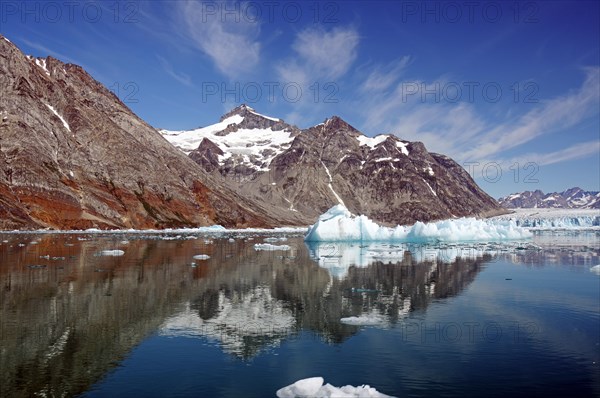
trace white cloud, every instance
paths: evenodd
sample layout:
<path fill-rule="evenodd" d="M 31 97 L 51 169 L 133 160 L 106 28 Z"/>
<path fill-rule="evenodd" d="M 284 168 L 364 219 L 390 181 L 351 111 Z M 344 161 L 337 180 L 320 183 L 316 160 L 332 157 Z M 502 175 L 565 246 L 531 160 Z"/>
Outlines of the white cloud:
<path fill-rule="evenodd" d="M 334 80 L 344 75 L 348 70 L 356 58 L 359 41 L 359 35 L 353 27 L 343 28 L 339 27 L 326 32 L 323 28 L 309 28 L 298 33 L 292 47 L 296 55 L 282 62 L 277 68 L 280 79 L 285 82 L 294 82 L 301 85 L 310 84 L 309 79 L 314 81 L 325 79 Z"/>
<path fill-rule="evenodd" d="M 324 114 L 328 107 L 340 100 L 339 92 L 341 84 L 338 80 L 348 72 L 357 57 L 357 49 L 360 39 L 357 31 L 352 27 L 337 27 L 327 31 L 320 27 L 312 27 L 298 33 L 292 46 L 293 54 L 286 58 L 275 66 L 278 79 L 281 84 L 287 86 L 293 85 L 300 88 L 301 94 L 297 101 L 293 101 L 293 111 L 284 116 L 286 121 L 302 125 L 306 120 L 306 114 Z"/>
<path fill-rule="evenodd" d="M 361 91 L 365 92 L 386 90 L 394 85 L 402 75 L 403 72 L 410 63 L 411 59 L 409 56 L 405 56 L 400 59 L 395 61 L 384 67 L 378 66 L 372 70 L 360 87 Z"/>
<path fill-rule="evenodd" d="M 490 130 L 482 136 L 479 143 L 472 149 L 465 153 L 465 157 L 479 158 L 496 154 L 527 143 L 544 134 L 557 131 L 571 127 L 580 122 L 592 112 L 598 113 L 600 94 L 598 88 L 600 84 L 600 68 L 586 68 L 586 77 L 582 86 L 573 92 L 542 103 L 539 107 L 525 114 L 515 124 L 502 124 Z"/>
<path fill-rule="evenodd" d="M 214 63 L 221 72 L 230 78 L 236 78 L 254 69 L 260 61 L 261 45 L 257 38 L 260 32 L 260 27 L 259 23 L 243 17 L 237 18 L 229 12 L 225 13 L 220 10 L 235 10 L 239 13 L 243 12 L 238 3 L 213 2 L 212 5 L 217 7 L 216 12 L 212 9 L 208 10 L 203 2 L 181 1 L 173 2 L 178 8 L 187 32 L 197 48 L 203 51 Z"/>
<path fill-rule="evenodd" d="M 190 76 L 184 73 L 179 73 L 173 70 L 173 68 L 169 62 L 164 58 L 158 55 L 157 54 L 157 59 L 158 59 L 164 71 L 170 76 L 184 85 L 188 86 L 192 86 L 193 84 Z"/>
<path fill-rule="evenodd" d="M 549 165 L 562 162 L 584 158 L 593 155 L 600 156 L 600 141 L 596 140 L 594 141 L 581 142 L 560 150 L 547 153 L 532 153 L 521 155 L 508 161 L 509 164 L 514 164 L 516 161 L 520 164 L 525 164 L 529 162 L 535 163 L 539 166 Z"/>
<path fill-rule="evenodd" d="M 356 48 L 359 42 L 359 37 L 356 31 L 352 28 L 335 28 L 329 32 L 316 28 L 304 30 L 297 35 L 293 48 L 306 64 L 316 71 L 318 74 L 328 78 L 335 79 L 345 74 L 355 59 L 356 57 Z"/>
<path fill-rule="evenodd" d="M 598 113 L 600 98 L 600 67 L 585 68 L 585 80 L 580 87 L 564 95 L 542 102 L 532 110 L 518 117 L 498 123 L 486 120 L 479 114 L 472 103 L 449 103 L 445 101 L 422 103 L 419 95 L 407 97 L 403 95 L 403 82 L 397 84 L 395 91 L 388 93 L 375 93 L 361 100 L 361 106 L 366 118 L 365 126 L 373 132 L 392 132 L 404 139 L 423 141 L 429 150 L 444 153 L 460 161 L 482 161 L 486 159 L 505 159 L 511 156 L 506 152 L 523 146 L 544 135 L 568 129 Z M 528 157 L 541 164 L 550 164 L 587 156 L 597 150 L 597 145 L 576 144 L 555 152 L 546 154 L 532 154 Z M 573 137 L 565 137 L 565 143 L 573 144 Z"/>

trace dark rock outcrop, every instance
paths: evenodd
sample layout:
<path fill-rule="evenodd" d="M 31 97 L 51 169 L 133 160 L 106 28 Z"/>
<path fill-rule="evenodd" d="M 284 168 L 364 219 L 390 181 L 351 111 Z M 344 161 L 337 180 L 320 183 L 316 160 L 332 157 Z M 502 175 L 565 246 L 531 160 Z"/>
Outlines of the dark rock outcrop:
<path fill-rule="evenodd" d="M 408 224 L 417 221 L 429 221 L 462 216 L 485 216 L 504 212 L 494 199 L 481 190 L 465 170 L 449 157 L 428 152 L 422 143 L 402 141 L 394 135 L 385 135 L 369 138 L 339 117 L 335 116 L 316 126 L 301 131 L 279 120 L 263 116 L 243 104 L 222 117 L 220 122 L 236 120 L 221 131 L 222 124 L 196 131 L 202 144 L 188 155 L 207 171 L 219 174 L 238 186 L 236 190 L 249 199 L 270 204 L 271 208 L 298 215 L 307 225 L 333 205 L 343 203 L 352 213 L 365 215 L 383 224 Z M 230 149 L 228 136 L 243 128 L 258 136 L 270 137 L 271 140 L 286 143 L 277 147 L 279 153 L 271 158 L 259 155 L 253 160 L 261 167 L 248 165 L 239 154 L 225 154 Z M 177 146 L 177 133 L 169 132 L 165 136 Z M 212 145 L 207 143 L 211 138 L 217 142 Z"/>

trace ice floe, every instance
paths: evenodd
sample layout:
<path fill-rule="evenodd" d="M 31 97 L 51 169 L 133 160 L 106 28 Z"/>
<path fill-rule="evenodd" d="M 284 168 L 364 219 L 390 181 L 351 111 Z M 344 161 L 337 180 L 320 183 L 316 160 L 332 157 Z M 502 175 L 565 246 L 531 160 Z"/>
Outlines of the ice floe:
<path fill-rule="evenodd" d="M 100 253 L 100 255 L 105 256 L 120 256 L 124 255 L 125 252 L 122 250 L 114 249 L 116 250 L 102 250 Z"/>
<path fill-rule="evenodd" d="M 200 260 L 206 260 L 210 259 L 210 256 L 205 254 L 198 254 L 200 255 L 195 255 L 194 254 L 193 259 Z"/>
<path fill-rule="evenodd" d="M 516 225 L 515 220 L 483 220 L 472 218 L 466 218 L 447 220 L 429 223 L 418 222 L 411 226 L 397 226 L 393 228 L 381 226 L 377 224 L 364 215 L 356 216 L 350 213 L 344 206 L 336 205 L 320 216 L 317 222 L 310 227 L 305 237 L 305 241 L 346 242 L 378 241 L 387 242 L 431 242 L 488 241 L 526 239 L 532 236 L 531 232 Z"/>
<path fill-rule="evenodd" d="M 291 249 L 292 248 L 288 245 L 274 245 L 266 243 L 261 244 L 259 243 L 254 245 L 254 249 L 256 250 L 275 251 L 286 251 Z"/>
<path fill-rule="evenodd" d="M 384 398 L 390 396 L 379 392 L 368 385 L 362 385 L 356 387 L 348 385 L 341 387 L 335 387 L 328 383 L 323 386 L 324 380 L 322 377 L 312 377 L 299 380 L 292 384 L 278 390 L 276 394 L 278 398 L 286 398 L 309 397 L 313 398 L 336 397 L 371 397 Z"/>

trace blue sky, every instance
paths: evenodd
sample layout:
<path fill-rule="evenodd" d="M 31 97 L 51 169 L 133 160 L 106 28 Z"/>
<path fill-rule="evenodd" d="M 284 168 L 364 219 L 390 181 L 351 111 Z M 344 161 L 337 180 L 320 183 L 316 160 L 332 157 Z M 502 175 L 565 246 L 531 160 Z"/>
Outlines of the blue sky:
<path fill-rule="evenodd" d="M 560 191 L 576 185 L 590 190 L 600 190 L 600 2 L 506 1 L 425 2 L 407 1 L 282 2 L 108 1 L 4 1 L 0 3 L 0 31 L 29 55 L 51 56 L 80 65 L 116 93 L 130 108 L 156 128 L 187 129 L 214 123 L 225 112 L 243 101 L 264 114 L 280 117 L 304 129 L 337 114 L 369 136 L 390 132 L 404 139 L 424 142 L 429 150 L 447 154 L 467 168 L 486 191 L 496 197 L 523 190 Z"/>

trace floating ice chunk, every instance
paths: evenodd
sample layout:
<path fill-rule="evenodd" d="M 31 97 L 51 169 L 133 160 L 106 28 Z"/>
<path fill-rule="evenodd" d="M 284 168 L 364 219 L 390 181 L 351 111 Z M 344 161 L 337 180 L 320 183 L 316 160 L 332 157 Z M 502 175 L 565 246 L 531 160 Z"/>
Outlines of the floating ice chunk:
<path fill-rule="evenodd" d="M 305 241 L 371 241 L 394 242 L 415 242 L 413 243 L 436 241 L 454 242 L 461 241 L 489 241 L 523 239 L 533 237 L 530 231 L 517 226 L 513 220 L 481 220 L 473 218 L 465 218 L 441 221 L 430 223 L 418 222 L 411 226 L 397 226 L 393 228 L 380 226 L 364 215 L 356 216 L 350 213 L 344 206 L 336 205 L 320 216 L 317 222 L 310 227 L 305 237 Z"/>
<path fill-rule="evenodd" d="M 354 316 L 342 318 L 341 317 L 340 322 L 346 324 L 356 326 L 383 325 L 385 325 L 388 323 L 388 319 L 384 315 L 373 313 L 366 313 L 368 314 L 363 314 L 359 316 Z"/>
<path fill-rule="evenodd" d="M 277 391 L 276 395 L 280 398 L 293 398 L 306 396 L 307 397 L 315 397 L 323 385 L 324 381 L 323 377 L 312 377 L 310 378 L 303 379 L 296 381 L 296 382 Z"/>
<path fill-rule="evenodd" d="M 205 254 L 201 254 L 199 255 L 195 255 L 194 254 L 193 259 L 200 260 L 206 260 L 210 259 L 210 256 Z"/>
<path fill-rule="evenodd" d="M 105 256 L 120 256 L 124 255 L 125 252 L 122 250 L 118 250 L 114 249 L 116 250 L 104 250 L 100 252 L 100 255 Z"/>
<path fill-rule="evenodd" d="M 291 249 L 292 248 L 288 245 L 274 245 L 266 243 L 262 244 L 258 243 L 254 245 L 255 250 L 259 250 L 274 251 L 279 250 L 286 251 Z"/>
<path fill-rule="evenodd" d="M 596 274 L 600 275 L 600 265 L 596 265 L 590 268 L 590 272 L 592 272 Z"/>
<path fill-rule="evenodd" d="M 390 396 L 380 393 L 376 389 L 366 385 L 356 387 L 348 385 L 340 388 L 335 387 L 330 384 L 323 385 L 324 381 L 323 377 L 314 377 L 300 380 L 288 386 L 279 389 L 276 393 L 278 398 L 288 398 L 309 397 L 313 398 L 338 397 L 364 397 L 387 398 L 391 398 Z"/>

